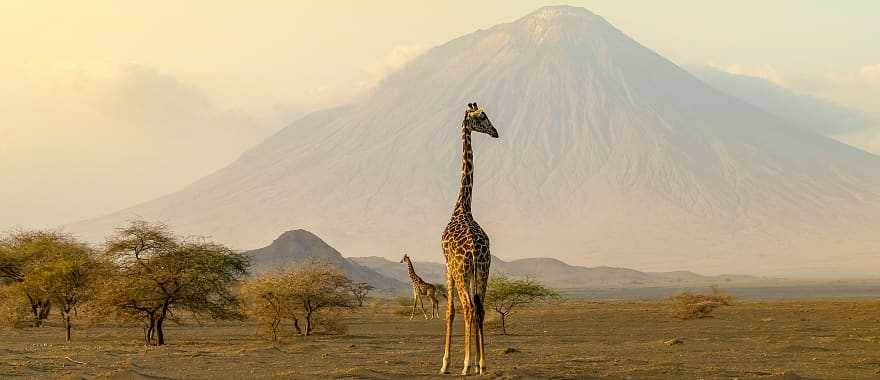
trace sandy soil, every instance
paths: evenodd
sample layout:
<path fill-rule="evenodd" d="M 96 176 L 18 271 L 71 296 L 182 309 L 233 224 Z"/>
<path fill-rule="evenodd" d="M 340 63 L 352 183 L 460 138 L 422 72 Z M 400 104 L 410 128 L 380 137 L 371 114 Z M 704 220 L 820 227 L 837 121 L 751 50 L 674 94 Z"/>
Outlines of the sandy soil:
<path fill-rule="evenodd" d="M 681 321 L 670 316 L 669 306 L 661 302 L 613 302 L 567 301 L 557 306 L 528 309 L 514 317 L 514 335 L 488 335 L 488 378 L 702 379 L 880 379 L 880 301 L 855 300 L 851 301 L 744 301 L 716 312 L 715 318 Z M 249 323 L 227 323 L 168 327 L 168 346 L 146 348 L 140 341 L 139 327 L 95 326 L 75 332 L 75 341 L 65 345 L 60 327 L 0 331 L 0 378 L 139 378 L 144 379 L 191 378 L 450 378 L 436 375 L 441 355 L 443 321 L 410 320 L 381 308 L 368 308 L 348 318 L 349 334 L 340 336 L 286 337 L 282 343 L 274 345 L 256 336 L 256 326 Z M 460 324 L 452 364 L 454 374 L 461 370 Z M 669 346 L 663 341 L 679 337 L 684 343 Z M 510 347 L 518 351 L 502 353 Z"/>

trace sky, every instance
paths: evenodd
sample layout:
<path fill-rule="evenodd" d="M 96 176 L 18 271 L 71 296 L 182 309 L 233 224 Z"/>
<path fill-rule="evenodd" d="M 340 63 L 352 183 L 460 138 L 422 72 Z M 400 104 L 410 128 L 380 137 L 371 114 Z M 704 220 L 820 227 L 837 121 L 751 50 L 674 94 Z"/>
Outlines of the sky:
<path fill-rule="evenodd" d="M 355 99 L 385 76 L 425 50 L 459 36 L 500 23 L 512 21 L 550 2 L 518 0 L 496 1 L 203 1 L 199 0 L 136 2 L 100 1 L 63 2 L 58 1 L 0 1 L 0 221 L 0 230 L 16 227 L 50 227 L 118 210 L 174 191 L 234 160 L 239 154 L 307 112 Z M 880 25 L 875 19 L 880 12 L 880 2 L 854 0 L 838 3 L 804 0 L 716 2 L 675 0 L 663 1 L 596 1 L 561 2 L 586 8 L 602 16 L 636 40 L 682 66 L 710 66 L 732 73 L 761 77 L 793 91 L 832 101 L 880 119 Z M 880 153 L 880 132 L 870 130 L 849 136 L 856 143 L 875 140 Z"/>

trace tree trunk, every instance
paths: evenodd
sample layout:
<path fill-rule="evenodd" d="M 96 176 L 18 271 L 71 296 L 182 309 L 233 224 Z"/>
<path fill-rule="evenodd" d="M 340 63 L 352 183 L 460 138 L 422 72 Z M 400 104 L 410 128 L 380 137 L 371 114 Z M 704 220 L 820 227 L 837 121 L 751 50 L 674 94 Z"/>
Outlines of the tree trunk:
<path fill-rule="evenodd" d="M 66 331 L 66 341 L 69 342 L 71 341 L 71 331 L 72 327 L 71 322 L 71 318 L 69 313 L 65 313 Z"/>
<path fill-rule="evenodd" d="M 504 313 L 499 313 L 500 315 L 502 327 L 502 335 L 507 335 L 506 328 L 506 314 Z"/>
<path fill-rule="evenodd" d="M 293 317 L 294 327 L 299 335 L 303 335 L 303 332 L 300 326 L 299 325 L 298 320 L 295 316 Z"/>
<path fill-rule="evenodd" d="M 32 327 L 40 327 L 45 319 L 47 319 L 50 309 L 50 301 L 40 301 L 35 299 L 28 294 L 27 297 L 29 301 L 33 317 Z"/>
<path fill-rule="evenodd" d="M 41 303 L 40 311 L 39 314 L 39 318 L 41 321 L 45 321 L 48 317 L 50 313 L 51 309 L 51 303 L 50 301 L 46 301 Z"/>
<path fill-rule="evenodd" d="M 155 313 L 148 313 L 148 324 L 145 330 L 145 345 L 152 345 L 153 336 L 155 329 L 156 322 Z"/>
<path fill-rule="evenodd" d="M 304 335 L 308 336 L 311 335 L 312 329 L 313 329 L 312 322 L 312 318 L 313 312 L 312 307 L 309 301 L 305 301 L 306 317 L 306 334 Z"/>
<path fill-rule="evenodd" d="M 157 345 L 164 345 L 165 342 L 163 328 L 164 316 L 160 316 L 159 318 L 158 316 L 156 323 Z"/>
<path fill-rule="evenodd" d="M 165 343 L 163 327 L 163 323 L 166 317 L 169 307 L 168 302 L 164 303 L 159 315 L 158 316 L 156 325 L 157 341 L 157 345 L 164 345 Z"/>
<path fill-rule="evenodd" d="M 36 328 L 36 327 L 40 327 L 41 323 L 41 319 L 39 317 L 39 310 L 37 304 L 33 302 L 31 302 L 31 308 L 33 316 L 33 319 L 32 326 Z"/>
<path fill-rule="evenodd" d="M 277 336 L 278 330 L 278 325 L 279 327 L 281 321 L 279 319 L 275 319 L 271 322 L 271 326 L 272 340 L 274 342 L 278 340 Z"/>

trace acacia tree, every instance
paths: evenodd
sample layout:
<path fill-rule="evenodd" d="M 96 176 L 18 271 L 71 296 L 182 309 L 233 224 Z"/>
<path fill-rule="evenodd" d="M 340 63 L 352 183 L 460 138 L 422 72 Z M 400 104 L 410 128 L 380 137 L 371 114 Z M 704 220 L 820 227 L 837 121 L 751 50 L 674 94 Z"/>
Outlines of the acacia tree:
<path fill-rule="evenodd" d="M 32 316 L 32 327 L 39 327 L 48 317 L 51 310 L 51 301 L 46 292 L 32 281 L 28 281 L 27 273 L 34 273 L 33 268 L 46 260 L 49 253 L 54 247 L 54 243 L 62 238 L 61 234 L 51 231 L 16 231 L 5 236 L 0 242 L 0 276 L 6 281 L 14 284 L 19 293 L 27 300 Z M 13 299 L 7 302 L 18 302 Z"/>
<path fill-rule="evenodd" d="M 72 318 L 80 305 L 91 300 L 94 295 L 94 285 L 105 265 L 97 258 L 94 250 L 90 247 L 74 240 L 59 241 L 57 247 L 48 260 L 33 268 L 31 274 L 27 275 L 25 283 L 31 282 L 42 289 L 50 301 L 56 304 L 65 323 L 66 337 L 67 342 L 71 340 Z"/>
<path fill-rule="evenodd" d="M 245 283 L 242 289 L 249 315 L 264 324 L 274 340 L 278 340 L 279 326 L 286 320 L 291 321 L 298 335 L 310 335 L 314 332 L 316 316 L 321 312 L 333 309 L 347 309 L 355 307 L 356 301 L 353 291 L 354 285 L 346 275 L 334 266 L 323 263 L 307 263 L 298 267 L 275 273 L 266 273 Z M 300 325 L 301 319 L 306 326 Z"/>
<path fill-rule="evenodd" d="M 154 332 L 158 346 L 165 344 L 164 323 L 167 319 L 174 318 L 174 311 L 178 309 L 186 310 L 197 316 L 204 316 L 214 319 L 239 319 L 243 317 L 239 310 L 240 301 L 231 289 L 247 272 L 250 263 L 245 256 L 234 252 L 221 244 L 177 237 L 161 224 L 153 224 L 143 221 L 134 221 L 128 226 L 120 229 L 107 241 L 107 252 L 112 262 L 118 265 L 114 277 L 103 287 L 107 290 L 102 297 L 102 303 L 124 316 L 133 317 L 140 316 L 146 320 L 145 339 L 151 345 Z"/>
<path fill-rule="evenodd" d="M 352 282 L 344 273 L 334 266 L 323 263 L 308 263 L 297 269 L 284 273 L 283 276 L 289 288 L 291 298 L 301 304 L 305 322 L 305 335 L 311 335 L 314 328 L 314 317 L 321 311 L 327 309 L 353 308 L 355 303 L 352 291 Z"/>
<path fill-rule="evenodd" d="M 364 282 L 360 282 L 352 285 L 351 291 L 356 300 L 359 307 L 362 307 L 370 291 L 376 289 L 371 285 Z"/>
<path fill-rule="evenodd" d="M 494 275 L 489 282 L 486 295 L 486 304 L 498 313 L 501 321 L 502 334 L 507 335 L 507 319 L 517 307 L 527 304 L 542 300 L 554 299 L 559 297 L 558 293 L 546 287 L 539 282 L 531 278 L 521 279 L 515 279 L 502 275 Z"/>
<path fill-rule="evenodd" d="M 80 303 L 88 300 L 92 293 L 92 286 L 95 272 L 100 266 L 94 250 L 87 245 L 78 241 L 71 235 L 53 231 L 19 231 L 9 235 L 0 241 L 0 278 L 12 283 L 29 305 L 33 320 L 33 327 L 39 327 L 48 318 L 52 304 L 58 305 L 67 330 L 67 340 L 70 341 L 71 319 Z M 17 302 L 14 298 L 8 302 Z"/>
<path fill-rule="evenodd" d="M 300 330 L 295 313 L 295 305 L 291 305 L 291 301 L 282 277 L 274 273 L 267 273 L 244 283 L 241 289 L 247 312 L 250 317 L 265 325 L 273 341 L 277 341 L 280 327 L 284 320 L 292 319 L 297 330 Z"/>

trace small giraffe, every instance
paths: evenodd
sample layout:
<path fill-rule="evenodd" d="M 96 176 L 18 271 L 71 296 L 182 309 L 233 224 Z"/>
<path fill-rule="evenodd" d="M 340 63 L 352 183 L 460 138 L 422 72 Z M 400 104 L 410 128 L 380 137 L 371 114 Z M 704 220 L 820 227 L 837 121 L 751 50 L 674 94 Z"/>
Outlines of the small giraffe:
<path fill-rule="evenodd" d="M 421 308 L 426 319 L 428 319 L 422 300 L 422 296 L 426 296 L 431 301 L 432 307 L 432 314 L 430 319 L 439 318 L 439 301 L 436 295 L 443 295 L 438 290 L 436 286 L 425 281 L 415 273 L 411 259 L 405 254 L 399 263 L 406 263 L 412 286 L 413 296 L 413 304 L 410 319 L 411 321 L 413 319 L 417 303 L 421 305 Z"/>
<path fill-rule="evenodd" d="M 451 219 L 442 236 L 442 248 L 446 263 L 447 287 L 450 293 L 447 297 L 446 323 L 444 352 L 440 374 L 447 374 L 452 336 L 452 327 L 455 314 L 452 292 L 457 291 L 464 315 L 465 328 L 464 339 L 464 367 L 461 375 L 467 375 L 470 368 L 471 332 L 474 332 L 479 374 L 483 374 L 486 369 L 485 365 L 483 321 L 485 314 L 483 303 L 487 285 L 491 258 L 489 246 L 489 237 L 474 219 L 471 213 L 471 202 L 473 182 L 473 155 L 471 143 L 471 131 L 487 134 L 495 139 L 499 136 L 485 112 L 474 103 L 469 103 L 461 124 L 463 152 L 460 192 Z"/>

